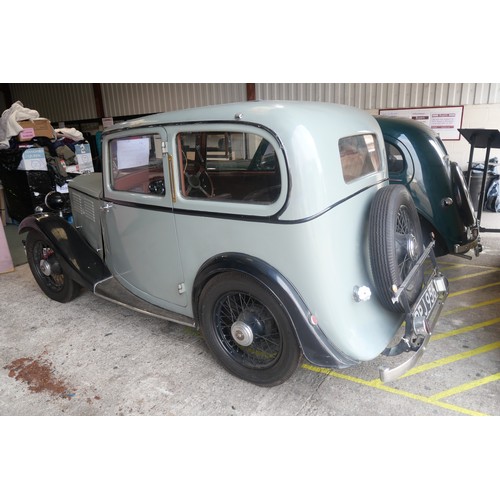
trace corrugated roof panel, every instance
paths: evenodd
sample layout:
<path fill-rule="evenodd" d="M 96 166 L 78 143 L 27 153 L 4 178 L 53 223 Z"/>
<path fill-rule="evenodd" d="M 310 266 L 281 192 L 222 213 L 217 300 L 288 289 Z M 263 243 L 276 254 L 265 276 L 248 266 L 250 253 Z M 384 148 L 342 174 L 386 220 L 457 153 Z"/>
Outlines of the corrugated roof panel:
<path fill-rule="evenodd" d="M 496 83 L 258 83 L 256 87 L 256 98 L 261 99 L 283 99 L 331 102 L 353 106 L 363 109 L 371 109 L 409 107 L 451 106 L 473 104 L 491 104 L 500 103 L 500 84 Z"/>

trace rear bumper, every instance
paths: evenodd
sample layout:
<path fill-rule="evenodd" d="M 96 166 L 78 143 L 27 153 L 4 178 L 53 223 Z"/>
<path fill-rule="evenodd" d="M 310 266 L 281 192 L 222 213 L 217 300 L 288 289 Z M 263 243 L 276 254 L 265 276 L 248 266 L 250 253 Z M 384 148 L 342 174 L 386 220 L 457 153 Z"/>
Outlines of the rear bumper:
<path fill-rule="evenodd" d="M 473 249 L 477 249 L 476 254 L 478 254 L 483 250 L 480 243 L 480 239 L 479 230 L 478 226 L 474 226 L 467 229 L 473 237 L 466 243 L 461 245 L 456 243 L 453 248 L 453 254 L 464 254 Z"/>
<path fill-rule="evenodd" d="M 433 253 L 434 241 L 431 241 L 408 277 L 399 288 L 394 290 L 394 302 L 401 301 L 405 308 L 405 332 L 398 344 L 385 350 L 382 354 L 389 356 L 395 356 L 407 352 L 412 352 L 410 357 L 395 367 L 380 366 L 379 371 L 379 376 L 382 382 L 392 382 L 401 376 L 416 365 L 425 351 L 435 325 L 439 317 L 449 292 L 448 280 L 439 270 Z M 415 303 L 410 307 L 405 296 L 406 283 L 411 280 L 411 275 L 417 271 L 418 267 L 422 266 L 427 257 L 430 257 L 433 265 L 432 271 Z"/>

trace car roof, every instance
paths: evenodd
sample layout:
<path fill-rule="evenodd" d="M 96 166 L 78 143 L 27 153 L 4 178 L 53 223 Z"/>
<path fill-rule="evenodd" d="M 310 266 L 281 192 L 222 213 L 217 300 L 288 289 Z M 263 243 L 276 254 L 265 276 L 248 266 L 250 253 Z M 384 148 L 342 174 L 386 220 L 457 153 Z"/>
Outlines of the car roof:
<path fill-rule="evenodd" d="M 378 128 L 372 117 L 366 112 L 354 107 L 321 102 L 287 101 L 250 101 L 201 107 L 158 113 L 133 119 L 113 125 L 105 130 L 106 134 L 125 129 L 140 127 L 157 126 L 173 124 L 219 122 L 240 122 L 256 124 L 267 127 L 281 135 L 286 135 L 285 129 L 292 135 L 299 124 L 311 130 L 315 129 L 320 124 L 328 124 L 332 134 L 341 137 L 364 131 L 374 131 Z"/>

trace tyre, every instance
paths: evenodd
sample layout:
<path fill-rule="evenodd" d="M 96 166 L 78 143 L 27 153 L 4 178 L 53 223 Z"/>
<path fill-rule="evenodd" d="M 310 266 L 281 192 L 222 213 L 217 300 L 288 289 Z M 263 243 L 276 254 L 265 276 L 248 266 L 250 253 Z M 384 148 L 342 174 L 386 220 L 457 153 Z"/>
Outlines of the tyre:
<path fill-rule="evenodd" d="M 210 350 L 221 365 L 232 374 L 242 379 L 260 386 L 273 386 L 284 382 L 295 372 L 301 360 L 301 351 L 291 322 L 285 309 L 273 293 L 254 279 L 238 272 L 225 272 L 211 279 L 204 288 L 200 296 L 199 318 L 203 335 Z"/>
<path fill-rule="evenodd" d="M 79 287 L 66 273 L 51 243 L 41 234 L 35 231 L 30 231 L 27 236 L 26 247 L 27 259 L 32 273 L 39 286 L 48 297 L 56 301 L 64 303 L 71 301 L 78 295 Z"/>
<path fill-rule="evenodd" d="M 423 244 L 422 233 L 418 214 L 410 194 L 404 186 L 398 185 L 389 185 L 379 190 L 374 198 L 370 211 L 369 222 L 369 241 L 371 266 L 376 293 L 382 305 L 389 310 L 397 312 L 405 312 L 404 305 L 400 302 L 392 303 L 393 291 L 393 285 L 399 287 L 408 275 L 423 252 Z M 416 300 L 421 290 L 424 278 L 422 265 L 405 290 L 410 307 Z"/>

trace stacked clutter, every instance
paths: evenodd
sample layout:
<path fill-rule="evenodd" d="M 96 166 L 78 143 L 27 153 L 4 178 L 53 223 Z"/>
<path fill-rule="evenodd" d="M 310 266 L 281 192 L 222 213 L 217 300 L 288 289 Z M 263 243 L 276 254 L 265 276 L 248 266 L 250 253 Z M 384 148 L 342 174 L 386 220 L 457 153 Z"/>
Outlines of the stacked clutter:
<path fill-rule="evenodd" d="M 3 188 L 8 215 L 15 224 L 34 212 L 48 210 L 44 199 L 52 192 L 60 193 L 65 202 L 61 211 L 63 216 L 71 218 L 68 190 L 68 179 L 82 173 L 94 171 L 91 149 L 89 144 L 84 138 L 82 133 L 73 128 L 53 129 L 49 120 L 41 117 L 37 111 L 25 107 L 18 101 L 4 111 L 0 120 L 0 178 Z"/>
<path fill-rule="evenodd" d="M 500 212 L 500 172 L 498 158 L 494 156 L 494 158 L 489 159 L 486 176 L 484 201 L 483 208 L 488 211 L 496 212 Z M 476 211 L 478 210 L 479 200 L 484 172 L 484 163 L 473 163 L 471 172 L 470 189 L 471 197 Z"/>

